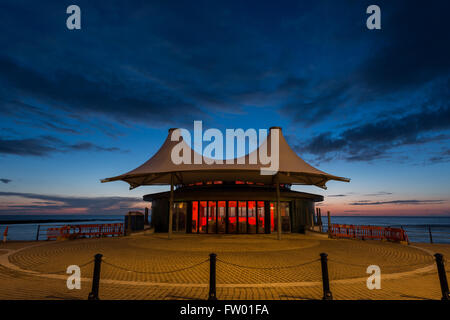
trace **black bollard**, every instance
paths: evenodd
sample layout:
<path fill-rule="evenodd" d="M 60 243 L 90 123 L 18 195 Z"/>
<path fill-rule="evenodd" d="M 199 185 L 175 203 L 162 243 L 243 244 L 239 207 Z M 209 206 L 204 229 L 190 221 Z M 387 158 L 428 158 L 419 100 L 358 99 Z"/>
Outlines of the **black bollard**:
<path fill-rule="evenodd" d="M 210 256 L 210 278 L 209 291 L 209 295 L 208 300 L 217 300 L 216 293 L 216 257 L 217 255 L 213 253 L 211 253 Z"/>
<path fill-rule="evenodd" d="M 102 258 L 102 254 L 97 254 L 95 255 L 94 268 L 92 285 L 92 289 L 90 293 L 89 292 L 88 300 L 99 300 L 99 290 L 100 274 Z"/>
<path fill-rule="evenodd" d="M 38 225 L 37 230 L 36 241 L 38 241 L 39 240 L 40 226 L 41 225 Z"/>
<path fill-rule="evenodd" d="M 438 271 L 439 279 L 441 288 L 442 296 L 442 300 L 450 300 L 450 296 L 448 284 L 446 274 L 444 263 L 443 255 L 439 253 L 434 254 Z"/>
<path fill-rule="evenodd" d="M 327 259 L 327 255 L 326 253 L 322 253 L 320 254 L 321 260 L 322 278 L 323 284 L 323 300 L 333 300 L 332 294 L 330 290 L 328 272 Z"/>

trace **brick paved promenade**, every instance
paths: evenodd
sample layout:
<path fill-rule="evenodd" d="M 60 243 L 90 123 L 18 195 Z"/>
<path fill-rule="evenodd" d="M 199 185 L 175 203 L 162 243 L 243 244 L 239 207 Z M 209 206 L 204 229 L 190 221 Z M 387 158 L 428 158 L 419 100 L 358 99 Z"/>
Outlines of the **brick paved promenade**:
<path fill-rule="evenodd" d="M 83 280 L 81 290 L 69 290 L 66 286 L 67 275 L 63 272 L 68 265 L 75 264 L 81 266 L 92 260 L 94 254 L 100 253 L 104 255 L 101 273 L 100 299 L 206 299 L 208 292 L 209 266 L 207 260 L 210 252 L 217 253 L 217 295 L 219 299 L 321 299 L 322 293 L 319 253 L 326 252 L 329 256 L 329 271 L 334 299 L 440 299 L 441 295 L 437 273 L 432 253 L 439 252 L 450 258 L 450 246 L 418 244 L 409 246 L 390 242 L 327 239 L 322 236 L 309 236 L 296 234 L 284 235 L 281 241 L 275 240 L 277 235 L 197 235 L 175 234 L 173 240 L 167 240 L 166 234 L 141 234 L 128 237 L 45 242 L 12 242 L 0 245 L 0 299 L 86 299 L 90 291 L 93 263 L 81 267 Z M 382 269 L 381 290 L 369 290 L 366 286 L 366 268 L 370 265 L 378 265 Z M 450 280 L 450 268 L 447 263 L 447 276 Z M 175 272 L 170 272 L 192 266 L 195 267 Z"/>

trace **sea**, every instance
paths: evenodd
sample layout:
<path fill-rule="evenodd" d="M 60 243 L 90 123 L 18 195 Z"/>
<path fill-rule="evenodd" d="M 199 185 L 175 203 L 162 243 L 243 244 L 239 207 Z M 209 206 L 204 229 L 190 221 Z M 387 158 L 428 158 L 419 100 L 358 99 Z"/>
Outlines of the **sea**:
<path fill-rule="evenodd" d="M 124 216 L 120 215 L 29 215 L 14 216 L 9 215 L 2 215 L 0 218 L 0 238 L 3 239 L 3 232 L 8 225 L 8 240 L 21 240 L 25 241 L 46 239 L 45 230 L 49 227 L 61 226 L 65 225 L 88 224 L 119 223 L 124 221 Z M 331 216 L 331 223 L 344 224 L 401 227 L 406 231 L 411 242 L 430 242 L 430 230 L 433 243 L 446 243 L 450 244 L 450 216 L 442 217 L 398 216 Z M 325 232 L 327 229 L 327 217 L 323 215 L 322 220 Z M 36 222 L 29 223 L 31 220 Z"/>
<path fill-rule="evenodd" d="M 3 239 L 4 230 L 8 225 L 8 231 L 7 240 L 20 240 L 24 241 L 37 240 L 46 240 L 46 228 L 68 225 L 89 224 L 124 223 L 124 216 L 120 215 L 0 215 L 0 238 Z M 32 221 L 40 221 L 38 222 L 30 222 Z"/>

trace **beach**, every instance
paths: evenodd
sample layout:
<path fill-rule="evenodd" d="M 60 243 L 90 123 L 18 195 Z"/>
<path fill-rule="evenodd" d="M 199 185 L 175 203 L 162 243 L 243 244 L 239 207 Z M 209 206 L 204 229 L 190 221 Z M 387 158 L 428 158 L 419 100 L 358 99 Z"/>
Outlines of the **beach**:
<path fill-rule="evenodd" d="M 433 254 L 439 251 L 448 259 L 450 255 L 450 245 L 417 243 L 409 245 L 384 241 L 372 241 L 329 239 L 323 234 L 285 234 L 279 242 L 275 235 L 209 235 L 200 237 L 187 234 L 174 234 L 172 240 L 167 240 L 167 234 L 155 234 L 148 231 L 125 237 L 88 239 L 68 241 L 11 242 L 0 244 L 0 299 L 86 299 L 91 289 L 93 265 L 93 256 L 100 252 L 103 256 L 99 295 L 101 299 L 208 299 L 209 253 L 217 253 L 217 299 L 229 299 L 309 300 L 323 298 L 319 253 L 328 253 L 328 265 L 331 291 L 335 300 L 440 299 L 441 294 L 435 261 Z M 81 289 L 69 290 L 66 285 L 67 276 L 65 272 L 67 265 L 80 265 L 82 281 Z M 366 272 L 369 265 L 379 265 L 381 272 L 381 289 L 369 290 L 365 284 L 369 276 Z M 447 263 L 447 278 L 450 270 Z"/>

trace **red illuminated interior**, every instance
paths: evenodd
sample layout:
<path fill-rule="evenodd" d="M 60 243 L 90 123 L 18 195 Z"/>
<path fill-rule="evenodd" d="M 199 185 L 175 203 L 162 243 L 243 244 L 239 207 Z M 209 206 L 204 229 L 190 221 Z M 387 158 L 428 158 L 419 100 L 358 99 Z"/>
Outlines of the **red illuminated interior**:
<path fill-rule="evenodd" d="M 271 231 L 275 231 L 275 227 L 274 214 L 274 203 L 270 203 L 270 217 L 271 227 Z"/>
<path fill-rule="evenodd" d="M 200 201 L 199 206 L 199 233 L 206 233 L 207 223 L 207 201 Z"/>
<path fill-rule="evenodd" d="M 266 220 L 266 209 L 264 201 L 192 201 L 192 233 L 265 233 Z M 270 227 L 271 232 L 277 231 L 277 220 L 275 206 L 277 204 L 273 203 L 268 204 L 270 209 L 267 217 Z M 289 218 L 288 207 L 284 208 L 282 202 L 282 221 L 283 231 L 289 232 Z"/>

